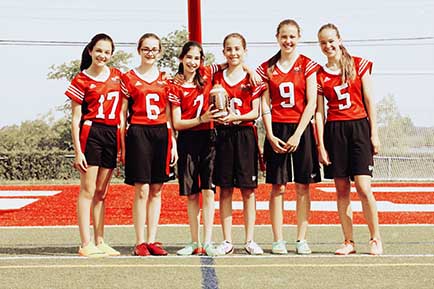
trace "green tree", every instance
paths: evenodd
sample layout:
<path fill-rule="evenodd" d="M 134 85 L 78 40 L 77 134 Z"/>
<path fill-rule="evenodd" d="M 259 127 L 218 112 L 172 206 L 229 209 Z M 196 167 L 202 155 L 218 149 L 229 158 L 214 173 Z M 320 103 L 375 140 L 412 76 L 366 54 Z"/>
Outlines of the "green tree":
<path fill-rule="evenodd" d="M 377 105 L 377 124 L 378 124 L 380 140 L 382 144 L 382 154 L 394 154 L 392 155 L 406 154 L 411 144 L 410 140 L 415 133 L 415 128 L 410 118 L 406 116 L 402 116 L 399 111 L 394 95 L 390 94 L 382 99 Z"/>
<path fill-rule="evenodd" d="M 0 136 L 2 140 L 0 143 L 0 151 L 4 152 L 9 151 L 24 151 L 28 152 L 35 151 L 44 151 L 54 149 L 60 149 L 64 150 L 69 148 L 69 143 L 65 141 L 65 128 L 63 123 L 67 120 L 61 119 L 55 122 L 51 111 L 47 114 L 40 117 L 35 120 L 25 121 L 18 125 L 7 126 L 0 129 Z M 69 135 L 67 139 L 71 139 Z"/>

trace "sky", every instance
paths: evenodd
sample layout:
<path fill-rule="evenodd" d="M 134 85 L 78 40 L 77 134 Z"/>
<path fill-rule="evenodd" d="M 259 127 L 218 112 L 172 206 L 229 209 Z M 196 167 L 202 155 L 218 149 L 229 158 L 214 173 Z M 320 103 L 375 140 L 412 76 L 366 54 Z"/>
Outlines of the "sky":
<path fill-rule="evenodd" d="M 254 68 L 274 54 L 279 49 L 275 39 L 276 27 L 281 20 L 289 18 L 296 20 L 301 26 L 302 36 L 298 51 L 323 64 L 326 60 L 316 43 L 316 33 L 321 25 L 331 22 L 338 26 L 345 45 L 352 54 L 374 61 L 374 98 L 377 102 L 390 93 L 394 96 L 401 114 L 410 117 L 416 126 L 434 127 L 434 90 L 430 87 L 434 80 L 434 0 L 388 0 L 340 1 L 336 0 L 320 1 L 307 0 L 301 1 L 275 0 L 262 1 L 202 0 L 202 40 L 206 51 L 214 53 L 218 63 L 223 61 L 221 43 L 226 34 L 238 32 L 244 35 L 248 43 L 247 64 Z M 161 36 L 188 26 L 187 9 L 187 0 L 167 0 L 151 1 L 125 0 L 121 1 L 109 0 L 66 0 L 1 0 L 0 5 L 0 62 L 2 66 L 0 73 L 0 127 L 35 119 L 55 109 L 66 101 L 64 92 L 68 84 L 66 80 L 46 80 L 50 65 L 58 65 L 81 57 L 82 46 L 15 45 L 10 41 L 60 41 L 87 42 L 96 34 L 102 32 L 111 35 L 115 42 L 136 42 L 143 33 L 154 32 Z M 135 67 L 139 62 L 135 47 L 116 47 L 135 54 L 130 67 Z"/>

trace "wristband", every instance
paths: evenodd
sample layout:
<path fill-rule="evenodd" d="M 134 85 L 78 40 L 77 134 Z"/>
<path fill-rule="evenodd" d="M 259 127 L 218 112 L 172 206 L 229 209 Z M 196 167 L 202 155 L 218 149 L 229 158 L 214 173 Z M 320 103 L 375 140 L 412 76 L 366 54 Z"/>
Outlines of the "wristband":
<path fill-rule="evenodd" d="M 268 111 L 264 111 L 262 114 L 262 116 L 272 113 L 271 112 L 270 110 L 266 110 Z"/>

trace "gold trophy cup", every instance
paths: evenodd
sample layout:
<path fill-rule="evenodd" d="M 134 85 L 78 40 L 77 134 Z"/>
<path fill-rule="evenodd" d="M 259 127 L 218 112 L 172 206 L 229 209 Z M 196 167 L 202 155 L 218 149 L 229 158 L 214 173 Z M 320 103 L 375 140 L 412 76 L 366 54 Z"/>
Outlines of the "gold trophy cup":
<path fill-rule="evenodd" d="M 213 115 L 218 118 L 221 117 L 228 115 L 228 110 L 229 104 L 228 95 L 226 91 L 220 84 L 215 84 L 217 85 L 214 85 L 210 92 L 210 103 L 214 105 L 213 109 L 217 109 L 220 110 Z"/>

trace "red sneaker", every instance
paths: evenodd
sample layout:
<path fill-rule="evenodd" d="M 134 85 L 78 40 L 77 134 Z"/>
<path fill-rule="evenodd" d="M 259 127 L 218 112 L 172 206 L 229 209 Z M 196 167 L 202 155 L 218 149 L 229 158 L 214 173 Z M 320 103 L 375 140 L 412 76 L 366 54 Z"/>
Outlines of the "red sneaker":
<path fill-rule="evenodd" d="M 162 243 L 158 242 L 153 242 L 155 243 L 149 243 L 147 244 L 147 248 L 150 254 L 152 255 L 159 256 L 163 256 L 168 255 L 168 252 L 163 248 Z"/>
<path fill-rule="evenodd" d="M 151 255 L 149 251 L 146 243 L 142 243 L 140 244 L 135 246 L 135 247 L 132 253 L 135 256 L 147 256 Z"/>
<path fill-rule="evenodd" d="M 206 255 L 206 251 L 203 247 L 199 247 L 195 249 L 194 250 L 192 254 L 193 255 Z"/>

